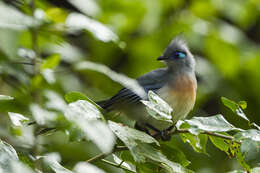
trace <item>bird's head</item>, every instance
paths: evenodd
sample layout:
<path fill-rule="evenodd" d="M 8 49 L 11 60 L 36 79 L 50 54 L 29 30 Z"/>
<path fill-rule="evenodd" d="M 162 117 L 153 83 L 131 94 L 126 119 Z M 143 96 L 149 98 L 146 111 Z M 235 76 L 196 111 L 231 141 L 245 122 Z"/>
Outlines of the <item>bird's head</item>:
<path fill-rule="evenodd" d="M 168 46 L 164 51 L 163 55 L 156 59 L 159 60 L 163 60 L 167 64 L 169 68 L 180 69 L 182 68 L 187 69 L 194 70 L 195 66 L 195 60 L 188 47 L 186 43 L 181 37 L 182 36 L 177 36 L 172 40 Z"/>

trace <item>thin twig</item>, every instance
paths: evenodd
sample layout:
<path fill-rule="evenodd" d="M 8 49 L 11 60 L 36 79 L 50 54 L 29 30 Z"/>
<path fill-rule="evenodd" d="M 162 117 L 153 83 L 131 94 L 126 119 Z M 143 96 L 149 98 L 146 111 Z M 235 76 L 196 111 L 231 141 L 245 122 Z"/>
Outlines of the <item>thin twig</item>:
<path fill-rule="evenodd" d="M 94 158 L 87 159 L 89 160 L 85 161 L 91 163 L 96 161 L 99 160 L 103 159 L 109 155 L 115 152 L 118 152 L 122 151 L 127 150 L 129 149 L 125 146 L 117 146 L 111 151 L 113 152 L 107 153 L 102 153 L 93 157 Z"/>
<path fill-rule="evenodd" d="M 134 171 L 122 166 L 122 164 L 117 164 L 104 159 L 101 159 L 101 161 L 112 166 L 123 169 L 124 170 L 128 171 L 132 173 L 136 173 L 136 171 Z"/>
<path fill-rule="evenodd" d="M 218 137 L 228 140 L 234 141 L 234 137 L 221 134 L 217 133 L 209 132 L 210 131 L 205 131 L 200 133 L 201 134 L 206 134 L 212 136 Z M 186 133 L 190 133 L 190 131 L 185 129 L 183 129 L 179 130 L 172 131 L 168 134 L 174 135 L 172 134 Z M 238 143 L 241 143 L 239 142 L 235 141 Z"/>

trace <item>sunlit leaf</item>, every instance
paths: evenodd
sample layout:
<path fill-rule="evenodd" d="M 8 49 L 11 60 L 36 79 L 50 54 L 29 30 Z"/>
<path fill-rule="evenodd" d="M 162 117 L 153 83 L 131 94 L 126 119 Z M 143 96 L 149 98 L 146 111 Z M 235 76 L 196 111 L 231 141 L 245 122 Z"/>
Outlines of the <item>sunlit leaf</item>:
<path fill-rule="evenodd" d="M 225 152 L 228 154 L 229 146 L 229 141 L 228 141 L 224 139 L 219 137 L 211 136 L 209 134 L 209 137 L 211 141 L 216 147 Z"/>
<path fill-rule="evenodd" d="M 46 58 L 41 65 L 41 69 L 43 70 L 44 69 L 55 69 L 58 64 L 59 64 L 60 60 L 60 55 L 58 54 L 54 54 Z"/>
<path fill-rule="evenodd" d="M 188 133 L 187 133 L 180 134 L 181 137 L 184 142 L 186 143 L 186 142 L 190 144 L 194 150 L 194 151 L 199 152 L 206 154 L 207 154 L 206 150 L 206 146 L 208 138 L 208 136 L 203 134 L 199 134 L 198 136 Z"/>
<path fill-rule="evenodd" d="M 70 13 L 66 20 L 66 25 L 69 29 L 70 31 L 73 30 L 86 30 L 90 32 L 98 39 L 104 42 L 107 42 L 112 41 L 117 42 L 118 40 L 118 38 L 116 34 L 107 27 L 101 23 L 86 16 L 79 13 Z"/>
<path fill-rule="evenodd" d="M 23 123 L 28 121 L 30 119 L 26 117 L 25 117 L 21 114 L 12 112 L 8 112 L 8 114 L 13 124 L 13 125 L 18 126 L 22 126 Z"/>
<path fill-rule="evenodd" d="M 69 170 L 64 167 L 59 163 L 61 160 L 60 155 L 57 153 L 50 153 L 43 156 L 43 158 L 44 162 L 56 173 L 73 173 L 73 172 Z"/>
<path fill-rule="evenodd" d="M 188 123 L 191 127 L 202 131 L 219 132 L 225 132 L 235 130 L 239 130 L 239 129 L 235 127 L 226 120 L 223 116 L 219 114 L 219 115 L 212 116 L 208 117 L 193 117 L 193 118 L 189 120 L 185 120 L 184 122 Z"/>
<path fill-rule="evenodd" d="M 104 74 L 105 75 L 106 75 L 113 80 L 119 83 L 125 87 L 131 90 L 136 93 L 136 94 L 142 98 L 145 98 L 146 94 L 143 88 L 139 85 L 137 81 L 126 76 L 122 74 L 117 73 L 113 71 L 106 66 L 101 64 L 94 63 L 89 61 L 84 61 L 76 64 L 75 67 L 78 70 L 91 70 L 99 72 Z"/>
<path fill-rule="evenodd" d="M 0 95 L 0 101 L 3 100 L 13 100 L 14 98 L 10 96 L 4 95 Z"/>
<path fill-rule="evenodd" d="M 96 106 L 87 101 L 83 100 L 79 100 L 77 101 L 69 104 L 65 112 L 65 116 L 68 120 L 73 122 L 83 131 L 86 136 L 86 139 L 89 139 L 93 141 L 103 152 L 108 153 L 112 150 L 115 142 L 115 138 L 114 135 L 105 123 L 99 120 L 103 117 L 102 116 L 101 112 L 98 110 Z M 106 141 L 106 145 L 104 145 L 104 141 Z"/>
<path fill-rule="evenodd" d="M 149 101 L 144 100 L 140 101 L 145 105 L 148 110 L 148 113 L 156 119 L 159 120 L 166 121 L 172 123 L 171 118 L 172 120 L 172 113 L 173 109 L 163 100 L 157 95 L 154 92 L 150 91 L 148 93 L 148 97 Z"/>
<path fill-rule="evenodd" d="M 99 109 L 100 109 L 102 108 L 93 101 L 85 95 L 79 92 L 77 92 L 73 91 L 73 92 L 68 93 L 65 95 L 65 99 L 68 103 L 75 102 L 79 100 L 85 100 L 91 103 L 97 107 Z"/>
<path fill-rule="evenodd" d="M 241 101 L 238 103 L 235 102 L 224 97 L 221 97 L 221 99 L 224 105 L 229 108 L 235 113 L 239 116 L 248 121 L 250 120 L 246 117 L 246 116 L 244 112 L 241 110 L 244 109 L 247 107 L 247 103 L 245 101 Z"/>
<path fill-rule="evenodd" d="M 140 162 L 144 161 L 144 157 L 141 156 L 133 150 L 138 145 L 137 141 L 140 141 L 144 143 L 155 143 L 158 145 L 160 144 L 153 138 L 145 133 L 119 124 L 111 121 L 108 122 L 110 128 L 116 135 L 120 140 L 122 140 L 132 153 L 136 161 Z"/>
<path fill-rule="evenodd" d="M 86 162 L 80 162 L 78 163 L 77 163 L 73 170 L 74 170 L 75 173 L 105 173 L 103 170 L 93 165 Z"/>

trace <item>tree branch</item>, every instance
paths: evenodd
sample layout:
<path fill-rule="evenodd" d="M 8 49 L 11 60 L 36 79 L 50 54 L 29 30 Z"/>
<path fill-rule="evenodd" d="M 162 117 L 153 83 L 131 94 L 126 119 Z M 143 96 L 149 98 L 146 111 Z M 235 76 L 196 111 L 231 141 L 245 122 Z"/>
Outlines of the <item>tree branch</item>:
<path fill-rule="evenodd" d="M 122 166 L 123 161 L 121 164 L 117 164 L 104 159 L 101 159 L 101 161 L 112 166 L 123 169 L 124 170 L 128 171 L 132 173 L 136 173 L 136 171 L 134 171 Z"/>

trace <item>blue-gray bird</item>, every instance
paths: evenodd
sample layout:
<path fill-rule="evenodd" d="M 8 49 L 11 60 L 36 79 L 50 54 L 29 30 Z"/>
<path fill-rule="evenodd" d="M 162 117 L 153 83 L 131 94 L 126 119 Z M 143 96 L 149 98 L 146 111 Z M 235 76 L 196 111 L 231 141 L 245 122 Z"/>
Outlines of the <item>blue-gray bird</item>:
<path fill-rule="evenodd" d="M 178 36 L 173 39 L 163 53 L 157 60 L 163 60 L 167 66 L 167 67 L 154 70 L 141 76 L 137 78 L 138 83 L 143 87 L 147 94 L 149 90 L 151 90 L 156 93 L 170 105 L 173 109 L 173 119 L 175 124 L 179 119 L 184 119 L 193 108 L 195 103 L 196 95 L 197 83 L 195 75 L 195 60 L 193 56 L 189 50 L 184 40 Z M 111 98 L 105 101 L 99 103 L 102 108 L 108 111 L 114 110 L 123 111 L 129 117 L 137 121 L 135 126 L 137 129 L 145 131 L 149 133 L 150 129 L 160 132 L 171 128 L 173 124 L 165 122 L 160 121 L 155 119 L 151 116 L 147 114 L 145 107 L 140 101 L 148 98 L 142 98 L 132 91 L 126 88 L 124 88 Z"/>

